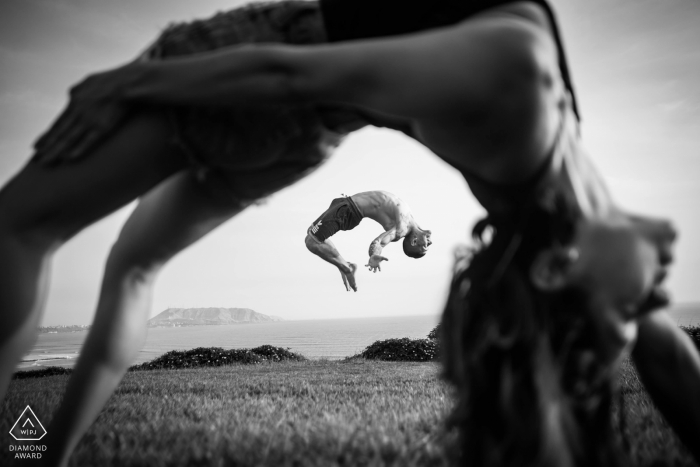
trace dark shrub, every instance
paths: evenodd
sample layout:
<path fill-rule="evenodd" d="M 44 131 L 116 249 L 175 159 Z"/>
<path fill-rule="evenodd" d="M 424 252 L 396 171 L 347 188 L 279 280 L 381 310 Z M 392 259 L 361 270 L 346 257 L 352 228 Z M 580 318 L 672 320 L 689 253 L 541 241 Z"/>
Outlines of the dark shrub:
<path fill-rule="evenodd" d="M 178 369 L 183 368 L 190 368 L 220 366 L 235 363 L 249 364 L 262 362 L 262 358 L 247 349 L 225 349 L 217 347 L 205 348 L 201 347 L 185 351 L 171 351 L 164 354 L 151 361 L 132 366 L 130 370 Z"/>
<path fill-rule="evenodd" d="M 73 369 L 53 366 L 39 370 L 19 371 L 13 375 L 13 379 L 20 379 L 42 377 L 46 376 L 63 375 L 70 375 Z"/>
<path fill-rule="evenodd" d="M 217 347 L 203 348 L 197 348 L 185 351 L 174 350 L 166 353 L 150 361 L 129 367 L 129 371 L 137 371 L 163 369 L 176 369 L 221 366 L 235 363 L 246 364 L 254 364 L 266 361 L 306 361 L 305 357 L 286 349 L 269 345 L 264 345 L 251 349 L 225 349 Z M 27 371 L 20 371 L 15 373 L 13 378 L 18 379 L 66 374 L 72 373 L 72 369 L 57 367 L 49 367 L 41 370 Z"/>
<path fill-rule="evenodd" d="M 266 361 L 279 361 L 288 360 L 301 361 L 307 358 L 285 349 L 268 345 L 264 345 L 253 349 L 223 349 L 218 347 L 204 348 L 197 348 L 186 351 L 174 351 L 168 352 L 153 360 L 139 365 L 132 366 L 130 370 L 172 369 L 181 368 L 190 368 L 220 366 L 236 363 L 247 364 L 254 364 Z"/>
<path fill-rule="evenodd" d="M 251 349 L 251 352 L 266 360 L 273 361 L 282 361 L 286 360 L 297 361 L 305 361 L 307 359 L 301 355 L 279 347 L 274 347 L 270 345 L 264 345 Z"/>
<path fill-rule="evenodd" d="M 431 361 L 437 359 L 438 346 L 436 341 L 429 339 L 416 339 L 402 338 L 400 339 L 390 339 L 377 341 L 367 347 L 358 356 L 366 359 L 390 361 Z"/>
<path fill-rule="evenodd" d="M 441 329 L 441 325 L 439 322 L 429 333 L 427 336 L 428 339 L 437 340 L 439 340 L 440 336 Z"/>

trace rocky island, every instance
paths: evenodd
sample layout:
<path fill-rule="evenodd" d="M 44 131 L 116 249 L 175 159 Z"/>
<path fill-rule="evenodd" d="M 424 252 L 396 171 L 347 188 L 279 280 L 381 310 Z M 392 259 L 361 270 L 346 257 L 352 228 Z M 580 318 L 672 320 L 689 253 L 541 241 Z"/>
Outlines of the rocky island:
<path fill-rule="evenodd" d="M 259 313 L 247 308 L 224 308 L 210 307 L 208 308 L 169 308 L 148 320 L 148 327 L 175 327 L 190 326 L 243 324 L 282 321 L 282 318 L 267 315 Z"/>

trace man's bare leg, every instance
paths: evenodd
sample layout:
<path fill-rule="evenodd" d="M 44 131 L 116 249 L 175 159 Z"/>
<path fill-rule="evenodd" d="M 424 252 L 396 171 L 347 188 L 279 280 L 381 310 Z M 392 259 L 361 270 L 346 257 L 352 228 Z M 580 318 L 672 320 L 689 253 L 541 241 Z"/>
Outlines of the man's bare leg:
<path fill-rule="evenodd" d="M 357 265 L 347 261 L 342 257 L 337 249 L 330 239 L 326 239 L 323 243 L 315 237 L 309 233 L 305 240 L 307 248 L 313 253 L 332 265 L 336 266 L 339 270 L 347 291 L 351 289 L 357 292 L 355 277 L 355 273 L 357 269 Z"/>

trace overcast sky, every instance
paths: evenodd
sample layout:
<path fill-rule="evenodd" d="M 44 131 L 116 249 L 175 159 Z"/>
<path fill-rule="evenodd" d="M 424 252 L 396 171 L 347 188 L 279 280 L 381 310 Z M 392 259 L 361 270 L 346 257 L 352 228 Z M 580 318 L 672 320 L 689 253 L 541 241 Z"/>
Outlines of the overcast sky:
<path fill-rule="evenodd" d="M 287 319 L 305 319 L 426 314 L 438 315 L 444 303 L 455 245 L 467 241 L 469 228 L 484 213 L 471 197 L 460 175 L 412 140 L 388 131 L 367 129 L 350 136 L 327 164 L 299 183 L 274 195 L 265 205 L 249 209 L 174 259 L 164 270 L 157 284 L 152 316 L 169 307 L 245 307 Z M 584 140 L 617 199 L 631 210 L 670 217 L 680 230 L 676 263 L 668 284 L 676 303 L 700 301 L 700 219 L 700 7 L 700 1 L 685 0 L 553 0 L 560 21 L 582 113 Z M 170 21 L 198 18 L 245 3 L 240 1 L 200 0 L 1 0 L 0 5 L 0 183 L 4 184 L 29 159 L 31 142 L 46 127 L 65 104 L 67 88 L 87 74 L 125 62 L 142 50 Z M 383 250 L 390 259 L 376 275 L 362 268 L 357 275 L 359 293 L 346 293 L 336 269 L 307 252 L 303 241 L 307 227 L 336 196 L 378 189 L 394 192 L 409 204 L 422 227 L 432 229 L 434 244 L 426 257 L 417 261 L 404 256 L 399 243 Z M 42 325 L 91 323 L 105 257 L 133 204 L 86 230 L 72 240 L 56 255 L 50 296 Z M 346 259 L 365 265 L 367 246 L 381 231 L 381 226 L 367 219 L 352 232 L 341 232 L 332 238 Z"/>

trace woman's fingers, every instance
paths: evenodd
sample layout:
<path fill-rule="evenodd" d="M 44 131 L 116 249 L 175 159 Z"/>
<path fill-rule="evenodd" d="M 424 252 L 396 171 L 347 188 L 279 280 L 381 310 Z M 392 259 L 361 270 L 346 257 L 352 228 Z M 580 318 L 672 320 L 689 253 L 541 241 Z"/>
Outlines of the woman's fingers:
<path fill-rule="evenodd" d="M 50 127 L 34 144 L 34 147 L 38 152 L 53 145 L 64 136 L 64 134 L 72 128 L 78 122 L 78 114 L 74 111 L 73 106 L 69 106 Z"/>
<path fill-rule="evenodd" d="M 53 144 L 49 145 L 43 150 L 38 152 L 34 159 L 42 164 L 51 165 L 58 164 L 73 147 L 80 142 L 82 138 L 86 136 L 89 130 L 84 124 L 76 123 L 69 131 L 68 133 L 64 133 L 63 138 L 56 140 Z"/>
<path fill-rule="evenodd" d="M 71 150 L 74 145 L 80 141 L 88 131 L 88 127 L 81 122 L 76 120 L 74 124 L 70 128 L 65 130 L 60 138 L 56 140 L 54 144 L 48 149 L 48 155 L 49 163 L 59 162 L 61 158 Z"/>
<path fill-rule="evenodd" d="M 75 111 L 73 107 L 66 111 L 44 136 L 35 143 L 36 152 L 32 161 L 44 164 L 53 165 L 63 162 L 71 162 L 84 156 L 97 144 L 123 121 L 127 113 L 127 108 L 113 104 L 91 109 L 83 109 L 79 112 Z"/>
<path fill-rule="evenodd" d="M 78 159 L 82 157 L 98 143 L 102 138 L 103 134 L 100 132 L 92 130 L 87 132 L 87 133 L 77 145 L 67 153 L 65 159 L 73 161 Z"/>

